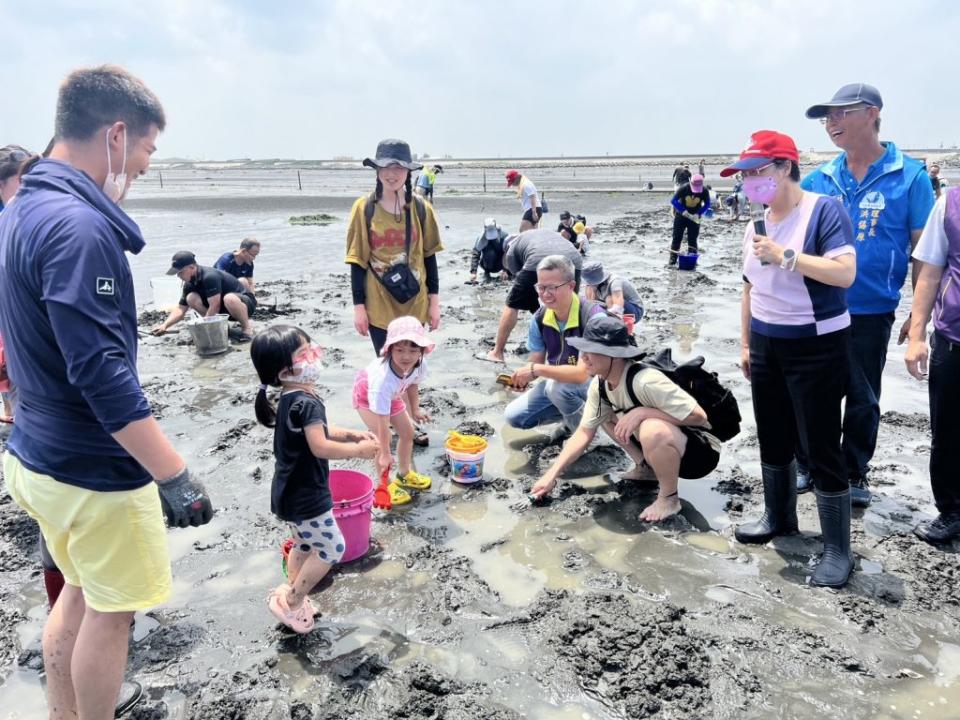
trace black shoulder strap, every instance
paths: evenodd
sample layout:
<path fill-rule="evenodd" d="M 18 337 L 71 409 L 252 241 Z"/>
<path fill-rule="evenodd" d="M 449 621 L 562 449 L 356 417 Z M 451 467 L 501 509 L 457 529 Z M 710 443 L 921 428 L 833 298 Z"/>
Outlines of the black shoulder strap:
<path fill-rule="evenodd" d="M 629 362 L 623 381 L 626 383 L 627 392 L 633 405 L 629 408 L 616 408 L 610 400 L 606 390 L 606 380 L 598 379 L 599 392 L 601 400 L 612 407 L 618 412 L 625 412 L 641 405 L 635 393 L 633 386 L 633 382 L 636 376 L 645 367 L 639 362 Z"/>
<path fill-rule="evenodd" d="M 364 209 L 365 222 L 369 236 L 372 219 L 375 213 L 377 200 L 375 192 L 371 192 L 367 198 Z M 413 198 L 422 233 L 426 220 L 426 210 L 425 201 L 418 195 L 414 195 Z M 406 252 L 409 253 L 409 246 L 411 241 L 408 220 L 406 235 Z"/>
<path fill-rule="evenodd" d="M 634 381 L 637 375 L 644 367 L 642 363 L 638 362 L 631 362 L 628 366 L 625 378 L 627 392 L 632 402 L 634 407 L 640 406 L 641 404 L 635 393 L 634 386 Z"/>

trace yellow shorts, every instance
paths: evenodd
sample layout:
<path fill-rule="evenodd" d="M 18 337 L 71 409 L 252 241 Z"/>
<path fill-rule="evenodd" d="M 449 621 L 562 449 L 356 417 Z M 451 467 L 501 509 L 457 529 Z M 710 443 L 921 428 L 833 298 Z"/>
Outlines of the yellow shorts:
<path fill-rule="evenodd" d="M 39 525 L 51 555 L 64 576 L 65 582 L 82 588 L 86 605 L 99 612 L 120 612 L 146 609 L 163 603 L 170 597 L 171 575 L 166 532 L 157 486 L 152 482 L 133 491 L 97 492 L 60 482 L 49 476 L 31 471 L 10 453 L 5 453 L 3 465 L 5 479 L 10 495 Z"/>

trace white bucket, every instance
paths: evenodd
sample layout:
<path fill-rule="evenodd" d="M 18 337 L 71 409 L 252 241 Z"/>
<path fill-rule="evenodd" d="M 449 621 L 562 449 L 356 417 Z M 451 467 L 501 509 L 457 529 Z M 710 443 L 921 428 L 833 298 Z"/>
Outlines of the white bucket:
<path fill-rule="evenodd" d="M 150 279 L 150 281 L 153 297 L 153 304 L 159 310 L 169 311 L 176 308 L 179 304 L 180 299 L 182 295 L 182 283 L 178 277 L 174 276 L 162 276 Z"/>
<path fill-rule="evenodd" d="M 483 470 L 484 458 L 487 448 L 478 453 L 464 453 L 445 448 L 446 453 L 450 464 L 454 481 L 461 484 L 472 484 L 481 481 L 483 477 Z"/>
<path fill-rule="evenodd" d="M 204 317 L 197 321 L 187 324 L 198 354 L 202 356 L 211 356 L 221 354 L 229 350 L 228 333 L 228 326 L 229 314 L 219 314 L 214 316 Z"/>

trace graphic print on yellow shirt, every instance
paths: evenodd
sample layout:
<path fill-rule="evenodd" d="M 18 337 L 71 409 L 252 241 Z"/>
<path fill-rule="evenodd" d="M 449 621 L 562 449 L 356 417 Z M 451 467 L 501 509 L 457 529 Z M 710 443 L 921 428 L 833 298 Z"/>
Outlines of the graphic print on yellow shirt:
<path fill-rule="evenodd" d="M 390 321 L 403 315 L 411 315 L 423 322 L 427 322 L 429 305 L 426 283 L 425 258 L 433 255 L 442 250 L 438 225 L 433 207 L 426 202 L 425 227 L 421 228 L 416 208 L 411 205 L 410 219 L 411 223 L 410 256 L 408 260 L 405 251 L 405 218 L 401 210 L 400 219 L 377 203 L 368 234 L 364 211 L 367 199 L 364 195 L 353 204 L 348 230 L 345 262 L 358 265 L 368 270 L 365 289 L 368 320 L 375 327 L 386 328 Z M 400 305 L 371 273 L 375 272 L 380 276 L 394 264 L 407 262 L 420 284 L 420 293 L 407 303 Z"/>

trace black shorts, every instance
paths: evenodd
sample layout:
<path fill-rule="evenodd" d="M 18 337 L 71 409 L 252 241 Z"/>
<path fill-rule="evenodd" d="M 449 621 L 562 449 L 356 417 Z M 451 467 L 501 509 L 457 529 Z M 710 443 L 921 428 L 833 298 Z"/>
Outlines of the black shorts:
<path fill-rule="evenodd" d="M 257 301 L 253 295 L 245 292 L 239 292 L 241 293 L 236 293 L 244 303 L 246 305 L 248 313 L 248 317 L 252 317 L 257 306 Z"/>
<path fill-rule="evenodd" d="M 719 454 L 713 447 L 702 431 L 696 428 L 679 426 L 679 428 L 687 438 L 687 444 L 681 461 L 678 476 L 684 479 L 699 479 L 704 477 L 715 469 L 719 461 Z M 640 443 L 633 435 L 630 439 L 632 444 L 642 450 Z"/>
<path fill-rule="evenodd" d="M 699 479 L 705 477 L 717 467 L 719 460 L 719 453 L 712 446 L 702 430 L 689 427 L 679 427 L 687 439 L 687 445 L 679 469 L 679 477 L 686 479 Z"/>
<path fill-rule="evenodd" d="M 535 288 L 537 281 L 537 275 L 535 271 L 521 270 L 515 277 L 507 297 L 506 303 L 507 307 L 518 310 L 526 310 L 534 314 L 539 308 L 539 298 Z"/>
<path fill-rule="evenodd" d="M 533 209 L 528 210 L 523 214 L 522 219 L 527 221 L 533 224 L 537 224 L 541 219 L 543 214 L 540 208 L 536 208 L 536 216 L 534 216 L 535 210 Z"/>

